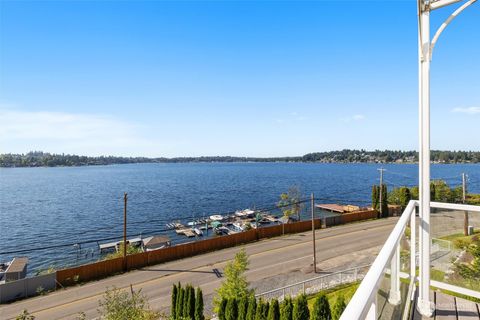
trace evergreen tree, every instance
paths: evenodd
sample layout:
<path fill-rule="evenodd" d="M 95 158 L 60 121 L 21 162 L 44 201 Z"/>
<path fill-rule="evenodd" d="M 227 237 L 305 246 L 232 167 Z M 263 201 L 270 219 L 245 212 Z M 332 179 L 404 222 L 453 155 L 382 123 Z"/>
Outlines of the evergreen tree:
<path fill-rule="evenodd" d="M 257 304 L 255 318 L 255 320 L 266 320 L 264 313 L 265 307 L 265 303 L 262 298 L 260 298 Z"/>
<path fill-rule="evenodd" d="M 191 299 L 190 292 L 190 286 L 188 283 L 184 289 L 183 304 L 183 312 L 182 314 L 183 318 L 189 318 L 190 312 L 190 303 Z"/>
<path fill-rule="evenodd" d="M 292 299 L 289 297 L 288 297 L 284 299 L 285 300 L 281 303 L 280 310 L 280 320 L 292 320 L 293 304 Z"/>
<path fill-rule="evenodd" d="M 312 316 L 312 320 L 331 320 L 332 318 L 329 303 L 327 298 L 325 294 L 321 293 L 315 300 L 313 308 Z"/>
<path fill-rule="evenodd" d="M 181 287 L 180 282 L 177 288 L 177 292 L 176 311 L 176 319 L 180 319 L 183 315 L 183 306 L 184 290 L 185 292 L 184 288 Z"/>
<path fill-rule="evenodd" d="M 220 320 L 224 320 L 226 319 L 225 314 L 226 309 L 225 311 L 227 305 L 228 299 L 224 298 L 221 299 L 218 309 L 218 314 L 217 312 L 218 318 Z"/>
<path fill-rule="evenodd" d="M 255 320 L 256 315 L 257 303 L 254 295 L 252 293 L 249 297 L 248 301 L 248 305 L 247 310 L 246 320 Z"/>
<path fill-rule="evenodd" d="M 172 292 L 171 297 L 171 317 L 172 319 L 176 319 L 176 310 L 177 292 L 177 288 L 176 284 L 173 284 Z"/>
<path fill-rule="evenodd" d="M 305 295 L 301 294 L 295 300 L 293 308 L 293 320 L 309 320 L 310 318 L 307 299 Z"/>
<path fill-rule="evenodd" d="M 190 286 L 189 289 L 189 295 L 188 306 L 188 310 L 187 317 L 188 317 L 193 320 L 195 317 L 195 290 L 193 286 Z"/>
<path fill-rule="evenodd" d="M 238 302 L 238 320 L 246 320 L 247 313 L 248 307 L 248 297 L 242 297 Z"/>
<path fill-rule="evenodd" d="M 195 320 L 204 320 L 204 312 L 203 293 L 202 291 L 198 286 L 196 290 L 195 307 Z"/>
<path fill-rule="evenodd" d="M 373 185 L 372 188 L 372 208 L 375 210 L 379 211 L 379 189 L 377 185 Z"/>
<path fill-rule="evenodd" d="M 274 299 L 270 304 L 268 313 L 267 320 L 280 320 L 280 317 L 279 304 L 277 299 Z"/>
<path fill-rule="evenodd" d="M 225 313 L 225 319 L 228 320 L 237 320 L 238 314 L 237 300 L 234 298 L 230 298 L 227 303 Z"/>
<path fill-rule="evenodd" d="M 388 193 L 386 184 L 384 184 L 380 187 L 382 187 L 382 204 L 381 202 L 382 208 L 382 218 L 388 217 L 389 216 L 388 205 Z"/>
<path fill-rule="evenodd" d="M 346 305 L 344 297 L 342 295 L 338 297 L 334 305 L 332 312 L 332 320 L 339 320 L 341 315 L 345 309 L 346 307 Z"/>
<path fill-rule="evenodd" d="M 267 320 L 268 316 L 269 309 L 270 307 L 270 303 L 267 301 L 264 306 L 263 311 L 263 319 Z"/>

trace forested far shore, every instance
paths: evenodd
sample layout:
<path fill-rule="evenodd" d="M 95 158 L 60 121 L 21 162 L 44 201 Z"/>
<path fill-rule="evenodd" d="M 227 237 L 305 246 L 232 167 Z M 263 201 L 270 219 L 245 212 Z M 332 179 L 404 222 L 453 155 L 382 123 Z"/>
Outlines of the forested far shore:
<path fill-rule="evenodd" d="M 182 157 L 169 158 L 163 157 L 156 158 L 138 157 L 96 156 L 95 157 L 64 154 L 55 154 L 38 151 L 29 152 L 25 154 L 0 154 L 0 167 L 40 167 L 73 166 L 105 165 L 118 164 L 147 163 L 178 163 L 201 162 L 312 162 L 335 163 L 414 163 L 418 162 L 418 155 L 416 151 L 407 151 L 377 150 L 373 151 L 359 150 L 347 150 L 310 153 L 302 156 L 286 157 L 244 157 L 222 156 Z M 480 152 L 476 151 L 441 151 L 435 150 L 431 152 L 431 158 L 434 163 L 480 163 Z"/>

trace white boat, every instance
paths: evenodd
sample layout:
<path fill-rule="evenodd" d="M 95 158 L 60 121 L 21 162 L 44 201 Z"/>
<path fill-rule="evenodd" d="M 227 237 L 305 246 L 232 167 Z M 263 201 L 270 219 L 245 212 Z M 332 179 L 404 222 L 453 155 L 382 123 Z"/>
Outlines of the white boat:
<path fill-rule="evenodd" d="M 237 211 L 235 212 L 235 216 L 242 218 L 251 217 L 253 217 L 255 212 L 253 210 L 249 209 L 244 209 L 246 210 Z"/>
<path fill-rule="evenodd" d="M 211 215 L 210 218 L 210 220 L 215 221 L 220 221 L 224 220 L 224 217 L 220 215 Z"/>
<path fill-rule="evenodd" d="M 201 230 L 198 228 L 194 228 L 192 229 L 198 236 L 202 236 L 203 234 L 202 230 Z"/>

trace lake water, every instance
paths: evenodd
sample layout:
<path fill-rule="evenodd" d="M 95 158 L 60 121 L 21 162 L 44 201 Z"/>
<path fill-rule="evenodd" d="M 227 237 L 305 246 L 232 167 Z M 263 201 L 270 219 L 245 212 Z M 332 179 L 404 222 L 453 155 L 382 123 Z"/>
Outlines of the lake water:
<path fill-rule="evenodd" d="M 265 208 L 274 206 L 282 192 L 286 192 L 291 185 L 298 185 L 306 196 L 314 192 L 318 202 L 366 205 L 370 204 L 370 190 L 372 185 L 379 182 L 378 164 L 319 164 L 297 163 L 185 163 L 181 164 L 141 164 L 83 167 L 33 168 L 0 168 L 0 261 L 5 261 L 16 255 L 27 255 L 30 259 L 29 272 L 53 265 L 59 267 L 98 259 L 97 255 L 91 256 L 98 244 L 84 245 L 80 251 L 72 246 L 14 254 L 5 254 L 5 252 L 74 243 L 86 240 L 107 238 L 122 235 L 123 211 L 123 193 L 128 192 L 128 234 L 136 235 L 158 234 L 165 228 L 165 224 L 174 220 L 187 221 L 216 213 L 224 213 L 247 208 Z M 460 185 L 462 171 L 469 175 L 469 192 L 480 193 L 480 165 L 466 164 L 462 165 L 432 165 L 432 178 L 442 178 L 452 185 Z M 389 188 L 401 185 L 413 185 L 417 183 L 417 166 L 405 164 L 387 164 L 384 178 Z M 175 243 L 188 240 L 178 237 L 171 231 L 167 233 Z"/>

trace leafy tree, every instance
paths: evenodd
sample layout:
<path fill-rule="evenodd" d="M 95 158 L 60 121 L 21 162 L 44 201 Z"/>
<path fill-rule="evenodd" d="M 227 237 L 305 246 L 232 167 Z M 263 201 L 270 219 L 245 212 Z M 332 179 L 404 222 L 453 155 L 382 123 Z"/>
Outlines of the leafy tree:
<path fill-rule="evenodd" d="M 177 285 L 175 284 L 173 284 L 172 292 L 171 297 L 171 317 L 172 319 L 176 319 L 176 311 L 177 293 Z"/>
<path fill-rule="evenodd" d="M 312 320 L 331 320 L 332 318 L 330 307 L 328 300 L 325 294 L 321 292 L 321 294 L 317 296 L 314 303 L 312 315 Z"/>
<path fill-rule="evenodd" d="M 341 315 L 345 309 L 346 307 L 346 303 L 343 295 L 340 295 L 337 299 L 333 307 L 332 314 L 332 320 L 339 320 Z"/>
<path fill-rule="evenodd" d="M 257 303 L 254 295 L 252 294 L 251 294 L 248 299 L 248 304 L 247 311 L 246 320 L 255 320 L 256 315 Z"/>
<path fill-rule="evenodd" d="M 297 296 L 294 302 L 293 309 L 293 320 L 309 320 L 310 318 L 307 299 L 305 295 L 301 294 L 301 295 Z"/>
<path fill-rule="evenodd" d="M 267 318 L 267 320 L 280 320 L 280 315 L 279 304 L 277 299 L 274 299 L 270 304 L 268 313 Z"/>
<path fill-rule="evenodd" d="M 239 252 L 237 252 L 233 260 L 228 262 L 224 270 L 225 278 L 220 287 L 216 292 L 217 294 L 214 298 L 213 302 L 215 312 L 218 312 L 218 308 L 220 303 L 223 298 L 229 299 L 231 298 L 240 299 L 244 297 L 248 297 L 252 291 L 248 289 L 249 284 L 244 273 L 248 270 L 249 261 L 245 249 L 242 248 Z"/>
<path fill-rule="evenodd" d="M 234 298 L 229 298 L 226 306 L 225 317 L 226 320 L 237 320 L 238 315 L 238 311 L 237 300 Z"/>
<path fill-rule="evenodd" d="M 222 298 L 219 304 L 217 313 L 218 317 L 219 320 L 226 320 L 226 308 L 228 301 L 228 299 L 226 298 Z"/>
<path fill-rule="evenodd" d="M 300 188 L 297 186 L 293 186 L 289 188 L 288 193 L 283 193 L 280 195 L 280 199 L 276 206 L 280 207 L 285 217 L 289 217 L 296 214 L 298 220 L 300 220 L 300 214 L 304 207 L 304 203 L 300 201 L 302 201 L 302 194 Z"/>
<path fill-rule="evenodd" d="M 102 299 L 99 303 L 99 312 L 101 315 L 101 319 L 110 320 L 123 320 L 127 319 L 146 320 L 150 320 L 157 319 L 159 315 L 150 309 L 146 297 L 139 291 L 135 291 L 131 288 L 130 293 L 119 289 L 114 288 L 106 291 Z"/>
<path fill-rule="evenodd" d="M 249 298 L 247 297 L 242 297 L 238 302 L 238 320 L 246 320 L 248 307 L 248 302 Z"/>
<path fill-rule="evenodd" d="M 286 297 L 281 304 L 280 309 L 280 320 L 292 320 L 293 318 L 293 303 L 291 298 L 290 297 Z"/>
<path fill-rule="evenodd" d="M 204 312 L 203 293 L 201 289 L 202 288 L 197 287 L 196 291 L 195 306 L 195 320 L 204 320 Z"/>

